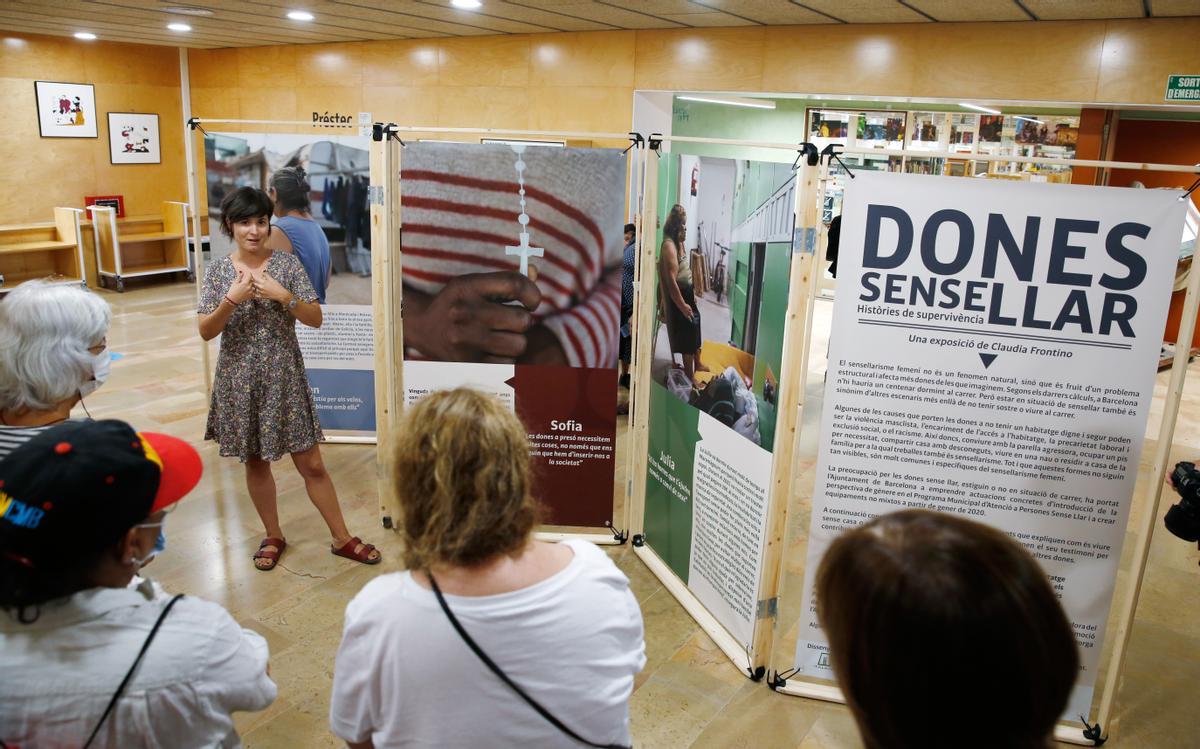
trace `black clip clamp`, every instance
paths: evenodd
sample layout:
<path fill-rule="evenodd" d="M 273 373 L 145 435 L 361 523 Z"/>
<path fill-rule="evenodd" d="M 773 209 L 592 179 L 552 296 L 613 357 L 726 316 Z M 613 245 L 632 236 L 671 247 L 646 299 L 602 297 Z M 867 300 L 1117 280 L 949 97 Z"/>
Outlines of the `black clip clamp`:
<path fill-rule="evenodd" d="M 798 672 L 798 669 L 794 668 L 783 672 L 775 670 L 770 672 L 767 678 L 767 684 L 772 691 L 776 691 L 786 685 L 788 678 Z"/>
<path fill-rule="evenodd" d="M 816 145 L 808 142 L 801 142 L 797 151 L 797 156 L 792 165 L 792 170 L 795 171 L 800 165 L 801 160 L 804 159 L 808 166 L 816 166 L 819 164 L 820 156 Z"/>
<path fill-rule="evenodd" d="M 1104 735 L 1100 724 L 1090 725 L 1084 716 L 1079 717 L 1084 726 L 1083 737 L 1093 742 L 1093 746 L 1101 746 L 1107 741 L 1108 737 Z"/>
<path fill-rule="evenodd" d="M 640 133 L 631 131 L 629 133 L 630 145 L 623 150 L 622 154 L 626 153 L 635 147 L 645 143 L 645 138 Z"/>
<path fill-rule="evenodd" d="M 1193 192 L 1197 190 L 1198 187 L 1200 187 L 1200 177 L 1198 177 L 1186 191 L 1180 196 L 1179 200 L 1183 201 L 1189 198 Z"/>
<path fill-rule="evenodd" d="M 611 521 L 606 520 L 603 525 L 612 533 L 617 545 L 624 545 L 629 538 L 628 530 L 621 530 L 619 531 L 615 529 Z"/>
<path fill-rule="evenodd" d="M 821 153 L 822 157 L 827 157 L 830 163 L 835 160 L 847 173 L 851 179 L 855 178 L 854 171 L 848 166 L 842 160 L 838 154 L 838 149 L 844 149 L 843 144 L 829 143 Z"/>
<path fill-rule="evenodd" d="M 383 124 L 385 123 L 377 122 L 372 125 L 372 140 L 379 142 L 388 139 L 395 140 L 400 143 L 402 148 L 406 148 L 407 144 L 398 136 L 398 126 L 393 123 Z"/>
<path fill-rule="evenodd" d="M 207 137 L 209 135 L 206 130 L 202 127 L 200 118 L 192 117 L 186 123 L 193 132 L 198 129 Z"/>
<path fill-rule="evenodd" d="M 652 133 L 647 140 L 647 145 L 657 156 L 661 157 L 661 147 L 664 139 L 660 133 Z"/>

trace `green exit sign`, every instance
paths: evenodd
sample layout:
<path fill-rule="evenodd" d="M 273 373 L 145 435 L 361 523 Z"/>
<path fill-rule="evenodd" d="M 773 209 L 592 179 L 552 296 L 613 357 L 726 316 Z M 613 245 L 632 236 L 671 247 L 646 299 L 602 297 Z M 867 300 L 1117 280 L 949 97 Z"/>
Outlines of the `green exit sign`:
<path fill-rule="evenodd" d="M 1169 75 L 1165 99 L 1169 101 L 1180 101 L 1195 102 L 1200 101 L 1200 75 Z"/>

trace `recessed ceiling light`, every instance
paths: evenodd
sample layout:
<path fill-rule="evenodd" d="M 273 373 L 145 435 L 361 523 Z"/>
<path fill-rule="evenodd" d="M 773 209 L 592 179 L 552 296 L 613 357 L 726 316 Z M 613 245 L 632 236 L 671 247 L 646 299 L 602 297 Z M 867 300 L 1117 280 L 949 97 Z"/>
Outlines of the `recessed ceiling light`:
<path fill-rule="evenodd" d="M 164 9 L 164 12 L 172 14 L 198 16 L 213 16 L 214 12 L 209 9 L 190 6 L 173 6 Z"/>
<path fill-rule="evenodd" d="M 999 110 L 993 109 L 970 103 L 960 101 L 959 106 L 990 114 L 999 115 L 1003 113 Z"/>
<path fill-rule="evenodd" d="M 314 16 L 312 13 L 305 11 L 288 11 L 287 16 L 290 20 L 303 21 L 310 21 L 314 20 Z"/>
<path fill-rule="evenodd" d="M 466 9 L 476 9 L 480 7 L 482 3 L 478 0 L 451 0 L 451 5 L 457 8 Z"/>
<path fill-rule="evenodd" d="M 94 33 L 88 32 L 77 32 L 73 35 L 78 39 L 85 40 L 94 40 L 98 37 Z"/>
<path fill-rule="evenodd" d="M 678 95 L 677 98 L 683 100 L 743 107 L 775 110 L 776 102 L 772 100 L 747 98 L 743 97 L 699 95 L 687 94 L 689 95 Z"/>
<path fill-rule="evenodd" d="M 167 28 L 173 31 L 180 32 L 188 32 L 192 30 L 192 28 L 190 25 L 176 22 L 177 23 L 171 23 L 167 25 Z"/>

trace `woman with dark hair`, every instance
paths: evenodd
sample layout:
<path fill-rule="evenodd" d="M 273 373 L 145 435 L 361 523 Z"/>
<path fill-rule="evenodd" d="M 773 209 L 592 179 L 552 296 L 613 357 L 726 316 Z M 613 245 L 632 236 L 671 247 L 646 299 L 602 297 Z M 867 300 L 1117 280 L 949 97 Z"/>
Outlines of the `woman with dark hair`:
<path fill-rule="evenodd" d="M 306 271 L 296 256 L 267 247 L 273 204 L 264 191 L 244 186 L 228 194 L 221 204 L 220 230 L 236 242 L 237 250 L 207 267 L 198 311 L 200 336 L 207 341 L 221 334 L 221 347 L 215 375 L 205 438 L 219 442 L 221 456 L 236 457 L 245 464 L 247 488 L 267 533 L 253 559 L 258 570 L 273 570 L 287 545 L 278 518 L 276 488 L 270 464 L 288 453 L 304 480 L 307 492 L 332 534 L 332 553 L 363 563 L 377 564 L 381 557 L 375 547 L 348 533 L 334 487 L 322 460 L 318 444 L 323 438 L 295 331 L 296 319 L 312 328 L 321 326 L 322 311 Z"/>
<path fill-rule="evenodd" d="M 998 749 L 1040 749 L 1048 747 L 1056 721 L 1062 715 L 1079 670 L 1074 631 L 1042 569 L 1021 545 L 1001 531 L 957 517 L 923 510 L 909 510 L 883 516 L 840 535 L 827 550 L 817 573 L 816 587 L 819 617 L 829 643 L 831 662 L 867 749 L 937 749 L 968 745 Z M 980 715 L 995 716 L 981 730 Z"/>
<path fill-rule="evenodd" d="M 641 612 L 624 575 L 598 546 L 577 539 L 550 544 L 532 536 L 542 511 L 533 497 L 528 438 L 519 419 L 493 396 L 465 388 L 431 394 L 406 411 L 394 453 L 406 571 L 375 577 L 349 604 L 335 668 L 330 716 L 333 732 L 355 749 L 398 747 L 580 747 L 567 731 L 596 745 L 630 745 L 628 698 L 645 660 Z M 557 726 L 524 702 L 518 689 L 561 723 Z M 508 684 L 477 653 L 482 653 L 512 681 Z"/>
<path fill-rule="evenodd" d="M 169 596 L 148 579 L 131 587 L 142 567 L 162 548 L 164 520 L 169 510 L 195 486 L 202 474 L 202 459 L 188 443 L 166 435 L 135 432 L 127 423 L 108 421 L 67 421 L 35 436 L 0 462 L 4 512 L 0 512 L 0 675 L 0 745 L 12 747 L 240 747 L 232 712 L 265 709 L 276 697 L 276 686 L 267 674 L 268 645 L 260 635 L 242 628 L 222 606 L 190 596 Z"/>
<path fill-rule="evenodd" d="M 269 233 L 266 244 L 270 249 L 294 253 L 300 261 L 308 275 L 320 304 L 324 304 L 331 273 L 330 249 L 326 235 L 311 215 L 311 189 L 305 170 L 298 166 L 280 168 L 271 176 L 268 194 L 275 203 L 275 218 L 274 227 L 281 231 Z"/>
<path fill-rule="evenodd" d="M 705 369 L 698 361 L 702 341 L 700 312 L 695 299 L 691 267 L 684 248 L 686 225 L 686 214 L 682 205 L 676 204 L 672 208 L 663 226 L 663 240 L 660 251 L 659 274 L 666 310 L 666 324 L 672 355 L 678 353 L 682 355 L 683 367 L 689 381 L 694 383 L 694 373 Z"/>

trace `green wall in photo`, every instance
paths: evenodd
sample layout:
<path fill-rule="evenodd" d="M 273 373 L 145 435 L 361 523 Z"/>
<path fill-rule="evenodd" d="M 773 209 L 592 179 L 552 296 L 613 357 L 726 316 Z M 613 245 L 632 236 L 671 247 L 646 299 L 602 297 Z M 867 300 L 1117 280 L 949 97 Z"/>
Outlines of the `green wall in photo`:
<path fill-rule="evenodd" d="M 782 354 L 790 282 L 791 247 L 789 243 L 775 242 L 767 244 L 766 253 L 752 389 L 758 401 L 760 424 L 761 447 L 772 451 L 777 411 L 776 405 L 768 402 L 764 399 L 766 376 L 769 369 L 774 379 L 776 391 L 776 403 L 778 384 L 783 365 Z"/>
<path fill-rule="evenodd" d="M 742 348 L 744 344 L 750 260 L 750 244 L 736 241 L 733 246 L 733 284 L 729 296 L 731 323 L 730 341 L 735 347 Z"/>
<path fill-rule="evenodd" d="M 652 382 L 649 413 L 648 456 L 649 471 L 646 480 L 646 493 L 643 531 L 647 545 L 657 553 L 683 581 L 687 583 L 692 534 L 692 506 L 691 497 L 695 449 L 699 438 L 698 429 L 699 411 L 672 394 L 657 382 Z M 674 462 L 674 468 L 669 468 L 669 462 Z M 667 484 L 675 485 L 674 492 Z M 662 476 L 670 477 L 663 481 Z"/>

